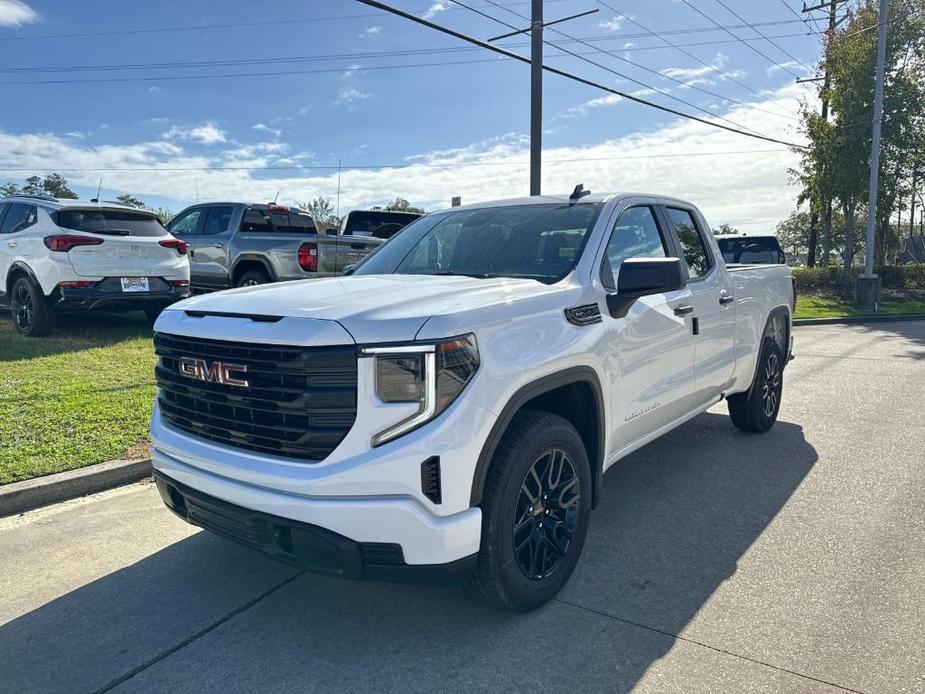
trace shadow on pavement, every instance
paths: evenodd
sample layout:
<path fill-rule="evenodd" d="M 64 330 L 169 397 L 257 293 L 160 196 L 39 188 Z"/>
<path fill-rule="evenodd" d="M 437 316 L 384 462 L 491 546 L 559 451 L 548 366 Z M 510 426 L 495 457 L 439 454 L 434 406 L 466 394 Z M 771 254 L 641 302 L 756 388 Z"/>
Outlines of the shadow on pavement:
<path fill-rule="evenodd" d="M 818 459 L 799 426 L 783 421 L 763 436 L 738 433 L 725 415 L 705 414 L 631 456 L 605 475 L 605 489 L 578 569 L 559 599 L 527 616 L 498 613 L 480 605 L 462 589 L 349 582 L 307 574 L 299 576 L 286 567 L 202 532 L 66 595 L 0 627 L 0 672 L 13 691 L 92 691 L 132 671 L 124 690 L 252 691 L 303 690 L 477 690 L 538 691 L 631 690 L 648 668 L 671 650 L 679 633 L 721 583 L 734 574 L 739 560 L 776 516 Z M 236 611 L 234 616 L 196 639 L 190 638 Z M 704 659 L 721 657 L 704 648 Z"/>

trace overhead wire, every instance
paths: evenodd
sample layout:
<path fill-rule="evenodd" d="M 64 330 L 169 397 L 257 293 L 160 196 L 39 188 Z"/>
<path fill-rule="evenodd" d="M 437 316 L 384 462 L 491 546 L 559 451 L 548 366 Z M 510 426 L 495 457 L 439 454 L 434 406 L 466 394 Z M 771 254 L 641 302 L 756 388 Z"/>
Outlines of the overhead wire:
<path fill-rule="evenodd" d="M 761 30 L 749 24 L 749 27 L 771 45 L 778 49 L 784 55 L 811 72 L 813 70 L 801 60 L 785 49 L 779 44 L 765 35 Z M 723 0 L 714 0 L 743 23 L 749 23 L 743 17 L 736 12 Z"/>

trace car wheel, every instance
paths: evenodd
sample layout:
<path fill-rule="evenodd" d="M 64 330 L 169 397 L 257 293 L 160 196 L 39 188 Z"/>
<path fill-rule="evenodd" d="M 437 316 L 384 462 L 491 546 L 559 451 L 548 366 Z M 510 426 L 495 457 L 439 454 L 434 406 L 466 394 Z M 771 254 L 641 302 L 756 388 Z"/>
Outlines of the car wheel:
<path fill-rule="evenodd" d="M 735 426 L 744 431 L 757 432 L 764 432 L 770 429 L 776 421 L 780 408 L 782 395 L 784 358 L 779 346 L 774 338 L 766 338 L 759 356 L 756 374 L 751 388 L 745 393 L 736 394 L 729 397 L 727 403 L 730 416 Z"/>
<path fill-rule="evenodd" d="M 242 274 L 237 280 L 234 287 L 245 287 L 261 285 L 269 282 L 268 276 L 263 272 L 259 270 L 251 270 Z"/>
<path fill-rule="evenodd" d="M 476 594 L 495 606 L 517 611 L 528 611 L 539 607 L 555 596 L 571 576 L 583 547 L 590 515 L 591 493 L 591 471 L 584 444 L 574 426 L 562 417 L 547 413 L 528 411 L 516 416 L 494 456 L 486 482 L 481 507 L 483 518 L 481 545 L 476 568 L 469 585 Z"/>
<path fill-rule="evenodd" d="M 55 313 L 39 288 L 29 278 L 21 277 L 14 283 L 11 296 L 11 307 L 12 317 L 16 328 L 21 334 L 31 337 L 47 336 L 54 327 Z"/>

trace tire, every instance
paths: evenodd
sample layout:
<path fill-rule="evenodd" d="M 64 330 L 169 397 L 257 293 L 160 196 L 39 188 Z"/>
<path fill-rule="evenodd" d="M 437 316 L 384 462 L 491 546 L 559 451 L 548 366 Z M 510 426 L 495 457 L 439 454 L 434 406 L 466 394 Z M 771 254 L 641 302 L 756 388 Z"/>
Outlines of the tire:
<path fill-rule="evenodd" d="M 266 273 L 260 270 L 249 270 L 241 275 L 237 280 L 234 287 L 240 287 L 255 286 L 269 283 L 269 278 Z"/>
<path fill-rule="evenodd" d="M 769 430 L 777 420 L 782 397 L 784 358 L 779 346 L 774 338 L 766 338 L 760 353 L 753 383 L 749 391 L 730 396 L 727 400 L 728 410 L 734 425 L 744 431 L 761 433 Z"/>
<path fill-rule="evenodd" d="M 559 415 L 526 410 L 515 417 L 492 459 L 485 485 L 481 507 L 483 519 L 481 545 L 476 569 L 469 582 L 474 593 L 494 606 L 514 611 L 529 611 L 539 607 L 554 597 L 570 578 L 581 553 L 589 523 L 592 487 L 590 466 L 583 442 L 573 425 Z"/>
<path fill-rule="evenodd" d="M 10 304 L 13 321 L 17 331 L 26 336 L 31 337 L 47 336 L 54 327 L 56 315 L 50 304 L 43 294 L 40 288 L 27 277 L 21 277 L 13 285 Z"/>

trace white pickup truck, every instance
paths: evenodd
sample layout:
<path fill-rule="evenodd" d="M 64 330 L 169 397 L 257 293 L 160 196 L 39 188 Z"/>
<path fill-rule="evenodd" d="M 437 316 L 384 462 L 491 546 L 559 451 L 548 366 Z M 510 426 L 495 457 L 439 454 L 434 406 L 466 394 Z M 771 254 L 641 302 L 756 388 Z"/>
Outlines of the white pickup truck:
<path fill-rule="evenodd" d="M 308 280 L 227 291 L 182 301 L 164 310 L 156 325 L 158 395 L 151 426 L 153 466 L 162 499 L 176 514 L 195 524 L 314 570 L 355 578 L 447 577 L 464 574 L 477 592 L 496 606 L 530 610 L 549 600 L 567 581 L 579 558 L 605 471 L 626 455 L 725 399 L 734 425 L 762 433 L 774 424 L 780 404 L 783 370 L 791 351 L 791 276 L 786 265 L 726 268 L 705 219 L 690 203 L 652 194 L 589 195 L 579 187 L 571 196 L 544 196 L 481 204 L 434 213 L 415 221 L 361 263 L 349 277 Z"/>

